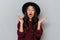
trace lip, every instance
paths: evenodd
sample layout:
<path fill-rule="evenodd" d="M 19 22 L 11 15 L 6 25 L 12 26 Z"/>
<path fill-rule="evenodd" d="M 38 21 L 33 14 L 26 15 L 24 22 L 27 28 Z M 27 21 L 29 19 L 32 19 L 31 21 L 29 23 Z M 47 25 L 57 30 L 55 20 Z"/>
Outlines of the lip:
<path fill-rule="evenodd" d="M 28 14 L 31 15 L 33 14 Z"/>

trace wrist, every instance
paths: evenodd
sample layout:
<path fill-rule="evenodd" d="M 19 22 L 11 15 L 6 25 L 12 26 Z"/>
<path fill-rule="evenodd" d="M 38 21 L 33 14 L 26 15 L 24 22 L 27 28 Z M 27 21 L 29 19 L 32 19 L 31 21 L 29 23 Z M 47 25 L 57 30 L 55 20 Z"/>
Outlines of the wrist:
<path fill-rule="evenodd" d="M 37 30 L 41 30 L 40 29 L 41 24 L 39 22 L 38 25 Z"/>

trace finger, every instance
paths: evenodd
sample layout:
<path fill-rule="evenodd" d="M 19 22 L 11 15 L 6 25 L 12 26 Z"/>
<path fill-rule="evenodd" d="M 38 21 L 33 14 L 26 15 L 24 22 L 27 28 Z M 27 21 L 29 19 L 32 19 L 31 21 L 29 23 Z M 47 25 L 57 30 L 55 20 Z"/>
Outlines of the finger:
<path fill-rule="evenodd" d="M 20 18 L 17 14 L 17 18 L 19 22 L 20 20 Z"/>
<path fill-rule="evenodd" d="M 19 15 L 16 16 L 18 17 L 16 18 L 21 19 Z"/>
<path fill-rule="evenodd" d="M 45 17 L 41 19 L 40 22 L 42 22 L 46 20 L 46 17 Z"/>
<path fill-rule="evenodd" d="M 41 21 L 43 22 L 44 21 L 48 18 L 44 17 Z"/>
<path fill-rule="evenodd" d="M 18 18 L 21 18 L 19 17 L 21 16 L 17 15 Z"/>

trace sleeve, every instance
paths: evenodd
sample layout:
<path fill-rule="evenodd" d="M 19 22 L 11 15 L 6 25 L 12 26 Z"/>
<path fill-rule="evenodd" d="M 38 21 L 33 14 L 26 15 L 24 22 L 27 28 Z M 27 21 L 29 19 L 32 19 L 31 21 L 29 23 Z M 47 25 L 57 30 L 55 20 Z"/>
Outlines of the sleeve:
<path fill-rule="evenodd" d="M 24 32 L 20 32 L 19 30 L 20 26 L 20 22 L 18 22 L 17 26 L 18 30 L 17 28 L 17 33 L 18 37 L 22 39 L 24 35 Z"/>
<path fill-rule="evenodd" d="M 36 30 L 34 33 L 36 37 L 40 38 L 41 37 L 43 32 L 42 26 L 41 24 L 40 30 Z"/>

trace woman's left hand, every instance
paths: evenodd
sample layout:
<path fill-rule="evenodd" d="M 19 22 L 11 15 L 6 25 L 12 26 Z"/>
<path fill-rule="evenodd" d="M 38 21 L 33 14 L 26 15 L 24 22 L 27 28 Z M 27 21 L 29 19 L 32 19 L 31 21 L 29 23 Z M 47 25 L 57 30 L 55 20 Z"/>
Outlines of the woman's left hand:
<path fill-rule="evenodd" d="M 41 23 L 43 23 L 46 19 L 46 17 L 45 17 L 41 19 L 40 18 L 38 22 L 38 26 L 37 30 L 40 30 Z"/>
<path fill-rule="evenodd" d="M 39 19 L 38 23 L 40 24 L 46 20 L 46 17 L 43 17 L 45 18 Z"/>

